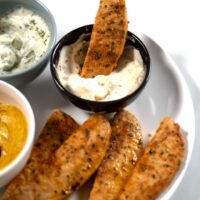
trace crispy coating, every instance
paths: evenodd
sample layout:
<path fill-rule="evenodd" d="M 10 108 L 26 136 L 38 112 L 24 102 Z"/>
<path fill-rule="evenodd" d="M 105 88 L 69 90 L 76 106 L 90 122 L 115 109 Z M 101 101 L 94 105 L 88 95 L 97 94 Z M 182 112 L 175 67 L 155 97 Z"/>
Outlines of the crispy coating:
<path fill-rule="evenodd" d="M 106 118 L 101 115 L 93 115 L 62 144 L 56 151 L 52 157 L 51 161 L 49 164 L 49 168 L 45 168 L 35 179 L 27 180 L 28 186 L 21 188 L 20 186 L 21 182 L 18 182 L 19 189 L 15 187 L 18 192 L 14 192 L 13 196 L 9 191 L 10 196 L 4 199 L 21 200 L 59 200 L 66 199 L 71 193 L 79 188 L 82 184 L 86 182 L 89 178 L 96 170 L 100 164 L 105 154 L 108 147 L 111 133 L 110 125 Z"/>
<path fill-rule="evenodd" d="M 89 46 L 87 53 L 82 70 L 81 75 L 82 77 L 89 78 L 99 75 L 106 75 L 110 74 L 117 65 L 117 63 L 123 51 L 125 43 L 128 26 L 127 17 L 126 11 L 125 0 L 100 0 L 100 5 L 95 19 L 95 23 L 93 29 Z"/>
<path fill-rule="evenodd" d="M 110 124 L 104 116 L 99 114 L 95 114 L 88 119 L 80 128 L 77 132 L 70 137 L 58 150 L 56 153 L 54 163 L 53 161 L 54 169 L 52 177 L 56 182 L 57 187 L 57 191 L 60 196 L 54 195 L 58 197 L 51 199 L 62 199 L 64 195 L 68 196 L 74 191 L 80 188 L 91 176 L 97 169 L 102 161 L 108 148 L 111 134 L 111 129 Z"/>
<path fill-rule="evenodd" d="M 48 175 L 50 161 L 51 163 L 52 156 L 55 152 L 60 146 L 74 131 L 78 129 L 79 125 L 68 115 L 61 111 L 55 110 L 51 115 L 48 120 L 43 129 L 38 139 L 38 140 L 33 149 L 29 160 L 25 167 L 19 175 L 11 182 L 2 199 L 3 200 L 29 200 L 36 199 L 33 191 L 40 187 L 40 181 L 39 177 L 46 179 L 45 175 Z"/>
<path fill-rule="evenodd" d="M 131 173 L 134 167 L 137 160 L 141 155 L 143 150 L 141 128 L 139 122 L 134 115 L 127 111 L 121 111 L 116 114 L 112 123 L 112 132 L 110 145 L 105 157 L 98 171 L 90 196 L 89 200 L 113 200 L 118 198 L 121 192 L 123 187 Z"/>
<path fill-rule="evenodd" d="M 161 123 L 160 126 L 152 140 L 148 145 L 143 155 L 136 165 L 131 176 L 129 180 L 125 186 L 123 192 L 119 198 L 119 200 L 153 200 L 167 187 L 174 177 L 180 166 L 184 158 L 184 142 L 181 134 L 179 129 L 179 125 L 173 122 L 173 120 L 169 118 L 165 118 Z"/>

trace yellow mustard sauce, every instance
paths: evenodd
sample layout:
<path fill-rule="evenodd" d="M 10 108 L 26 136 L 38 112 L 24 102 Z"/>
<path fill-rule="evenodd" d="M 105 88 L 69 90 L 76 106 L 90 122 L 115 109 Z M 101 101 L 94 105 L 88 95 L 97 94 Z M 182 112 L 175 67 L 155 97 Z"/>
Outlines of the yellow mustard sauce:
<path fill-rule="evenodd" d="M 24 147 L 27 136 L 27 130 L 28 130 L 27 126 L 27 122 L 24 115 L 21 110 L 14 106 L 13 105 L 3 104 L 0 103 L 0 170 L 1 170 L 14 160 Z"/>

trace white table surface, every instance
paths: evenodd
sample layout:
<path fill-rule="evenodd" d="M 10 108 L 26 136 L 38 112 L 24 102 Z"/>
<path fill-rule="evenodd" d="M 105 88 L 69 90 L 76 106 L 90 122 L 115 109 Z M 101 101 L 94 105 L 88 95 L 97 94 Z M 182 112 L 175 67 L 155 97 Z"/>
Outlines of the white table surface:
<path fill-rule="evenodd" d="M 198 72 L 200 72 L 200 66 L 198 61 L 200 56 L 200 52 L 198 48 L 200 45 L 200 32 L 198 19 L 200 19 L 199 5 L 197 0 L 136 0 L 127 0 L 127 7 L 129 23 L 129 29 L 134 32 L 134 30 L 142 32 L 148 35 L 164 48 L 169 53 L 180 68 L 190 89 L 191 94 L 193 101 L 196 114 L 196 133 L 195 144 L 190 164 L 182 182 L 171 199 L 174 200 L 200 200 L 200 191 L 199 187 L 200 183 L 200 135 L 197 133 L 200 129 L 200 124 L 197 123 L 200 121 L 200 81 Z M 55 17 L 58 33 L 58 39 L 69 31 L 80 26 L 92 23 L 94 22 L 94 18 L 98 7 L 99 0 L 51 0 L 41 0 L 51 11 Z"/>
<path fill-rule="evenodd" d="M 196 135 L 194 148 L 190 164 L 186 173 L 180 185 L 171 199 L 172 200 L 200 200 L 200 191 L 199 187 L 200 183 L 200 136 L 198 133 L 200 130 L 200 124 L 197 123 L 200 121 L 200 81 L 198 72 L 200 67 L 198 61 L 200 56 L 200 52 L 198 48 L 200 45 L 200 39 L 199 18 L 200 20 L 199 4 L 197 0 L 131 0 L 127 0 L 127 7 L 129 23 L 129 30 L 138 32 L 142 32 L 148 35 L 166 50 L 170 54 L 181 70 L 189 87 L 195 110 L 196 118 Z M 41 0 L 50 10 L 54 16 L 57 24 L 58 35 L 57 39 L 59 40 L 62 36 L 71 30 L 80 26 L 93 23 L 100 0 Z M 49 76 L 49 65 L 43 73 L 43 74 L 30 84 L 35 84 L 36 81 L 43 81 L 47 75 Z M 38 122 L 38 129 L 40 129 L 45 120 Z M 28 87 L 21 91 L 28 95 Z M 49 100 L 50 107 L 53 107 L 51 98 Z M 45 101 L 40 103 L 45 107 Z M 36 115 L 37 118 L 37 110 L 34 110 Z M 26 97 L 30 100 L 29 96 Z M 34 108 L 37 105 L 33 105 Z"/>

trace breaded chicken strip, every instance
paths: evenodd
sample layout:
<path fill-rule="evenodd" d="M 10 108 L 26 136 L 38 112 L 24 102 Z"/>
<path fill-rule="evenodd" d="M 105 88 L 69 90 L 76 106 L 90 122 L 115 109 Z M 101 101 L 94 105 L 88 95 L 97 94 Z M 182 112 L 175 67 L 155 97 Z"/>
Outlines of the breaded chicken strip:
<path fill-rule="evenodd" d="M 108 148 L 111 134 L 111 129 L 110 124 L 104 116 L 99 114 L 95 114 L 88 119 L 80 128 L 77 132 L 70 137 L 58 150 L 56 153 L 54 163 L 53 161 L 54 170 L 52 175 L 52 179 L 56 180 L 57 189 L 53 199 L 61 199 L 64 197 L 70 195 L 74 191 L 80 188 L 91 176 L 97 169 L 102 161 L 105 155 Z"/>
<path fill-rule="evenodd" d="M 117 199 L 122 200 L 153 200 L 167 187 L 174 177 L 180 166 L 184 158 L 184 142 L 181 134 L 179 129 L 179 125 L 173 122 L 173 119 L 167 118 L 161 122 L 160 126 L 152 140 L 148 145 L 143 155 L 136 165 L 131 176 L 131 177 L 125 186 L 122 195 Z"/>
<path fill-rule="evenodd" d="M 141 129 L 140 125 L 138 121 L 134 115 L 127 111 L 121 111 L 116 114 L 112 123 L 112 132 L 110 145 L 105 157 L 98 171 L 90 196 L 89 200 L 113 200 L 117 199 L 122 190 L 124 185 L 131 174 L 136 162 L 141 155 L 143 150 Z"/>
<path fill-rule="evenodd" d="M 52 157 L 55 152 L 73 132 L 77 130 L 79 126 L 70 116 L 59 110 L 55 110 L 51 115 L 48 120 L 43 129 L 32 151 L 31 156 L 28 162 L 25 167 L 22 171 L 10 184 L 2 199 L 3 200 L 20 200 L 25 199 L 27 200 L 36 199 L 32 193 L 30 190 L 37 190 L 38 187 L 40 187 L 38 180 L 38 177 L 42 174 L 46 174 L 49 170 L 49 165 L 51 162 Z"/>
<path fill-rule="evenodd" d="M 95 23 L 93 29 L 89 46 L 87 53 L 82 70 L 81 75 L 82 77 L 89 78 L 99 75 L 106 75 L 110 74 L 117 65 L 117 63 L 123 51 L 125 43 L 128 26 L 127 17 L 126 11 L 125 0 L 100 0 L 100 4 L 98 12 L 96 16 Z"/>

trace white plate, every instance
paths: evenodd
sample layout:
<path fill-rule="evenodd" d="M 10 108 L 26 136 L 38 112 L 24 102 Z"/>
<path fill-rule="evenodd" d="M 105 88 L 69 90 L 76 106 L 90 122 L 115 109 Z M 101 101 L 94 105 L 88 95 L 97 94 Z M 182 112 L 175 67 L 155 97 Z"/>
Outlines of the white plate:
<path fill-rule="evenodd" d="M 129 111 L 133 112 L 137 116 L 141 123 L 144 139 L 145 144 L 150 140 L 149 133 L 153 135 L 158 127 L 160 122 L 164 117 L 168 116 L 172 118 L 179 123 L 182 129 L 186 142 L 186 158 L 184 163 L 181 168 L 172 182 L 158 198 L 158 200 L 169 200 L 172 195 L 180 183 L 185 173 L 191 157 L 195 135 L 195 122 L 194 111 L 192 102 L 188 88 L 184 79 L 180 72 L 178 67 L 171 58 L 162 48 L 146 35 L 142 34 L 141 33 L 140 37 L 147 47 L 149 51 L 151 59 L 151 69 L 150 79 L 147 86 L 143 92 L 136 101 L 126 108 Z M 88 187 L 90 187 L 91 183 L 88 183 L 80 192 L 73 195 L 69 200 L 87 200 L 89 195 L 89 191 Z"/>
<path fill-rule="evenodd" d="M 165 51 L 151 39 L 147 36 L 141 34 L 140 37 L 147 47 L 149 51 L 151 59 L 151 72 L 150 79 L 146 88 L 136 101 L 126 108 L 128 110 L 132 112 L 137 116 L 141 123 L 145 144 L 149 141 L 149 132 L 153 135 L 158 127 L 161 120 L 167 116 L 171 117 L 181 125 L 186 141 L 187 146 L 186 151 L 186 157 L 185 162 L 177 174 L 170 186 L 160 195 L 158 199 L 167 200 L 169 199 L 176 189 L 181 181 L 186 170 L 191 156 L 195 135 L 195 126 L 194 111 L 189 91 L 187 86 L 177 66 Z M 66 102 L 61 96 L 55 87 L 50 75 L 49 68 L 37 79 L 22 91 L 27 97 L 31 103 L 36 116 L 37 132 L 38 134 L 53 109 L 58 108 L 69 114 L 80 123 L 84 121 L 88 118 L 88 114 L 72 105 L 70 102 Z M 70 200 L 87 200 L 89 192 L 90 186 L 86 185 L 78 192 L 73 194 Z"/>
<path fill-rule="evenodd" d="M 151 59 L 151 68 L 152 68 L 149 81 L 146 88 L 136 101 L 126 108 L 129 111 L 133 112 L 137 116 L 141 123 L 144 139 L 145 144 L 150 140 L 149 133 L 153 135 L 158 127 L 160 122 L 163 118 L 167 116 L 172 117 L 175 121 L 179 123 L 182 129 L 186 142 L 186 157 L 185 162 L 177 174 L 173 181 L 158 198 L 160 200 L 169 200 L 181 181 L 189 163 L 193 147 L 194 140 L 195 136 L 195 124 L 194 111 L 192 102 L 188 88 L 182 75 L 179 70 L 179 69 L 170 57 L 162 48 L 146 35 L 142 34 L 140 37 L 147 47 L 149 51 Z M 87 200 L 89 191 L 88 188 L 91 183 L 87 184 L 80 192 L 73 195 L 69 200 Z M 87 194 L 83 192 L 87 190 Z M 81 116 L 84 118 L 86 116 Z"/>

